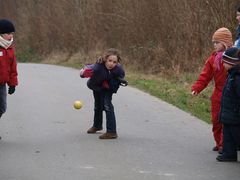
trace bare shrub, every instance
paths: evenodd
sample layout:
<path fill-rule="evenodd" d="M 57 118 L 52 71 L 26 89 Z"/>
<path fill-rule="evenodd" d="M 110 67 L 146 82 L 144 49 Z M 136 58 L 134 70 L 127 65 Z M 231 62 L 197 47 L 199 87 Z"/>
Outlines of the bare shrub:
<path fill-rule="evenodd" d="M 123 63 L 130 68 L 141 72 L 157 74 L 166 71 L 172 70 L 179 73 L 182 71 L 198 71 L 205 59 L 212 52 L 211 38 L 214 31 L 219 28 L 224 26 L 230 29 L 234 34 L 236 25 L 235 14 L 235 7 L 239 2 L 235 0 L 134 0 L 53 0 L 49 1 L 45 0 L 9 0 L 0 2 L 1 11 L 0 18 L 11 18 L 15 22 L 17 29 L 16 35 L 17 49 L 23 52 L 30 49 L 34 49 L 41 57 L 50 57 L 55 53 L 61 53 L 66 54 L 66 61 L 74 59 L 76 61 L 76 54 L 83 56 L 85 60 L 93 58 L 92 54 L 100 52 L 109 47 L 114 47 L 122 50 L 124 57 Z M 78 61 L 82 61 L 81 56 Z"/>

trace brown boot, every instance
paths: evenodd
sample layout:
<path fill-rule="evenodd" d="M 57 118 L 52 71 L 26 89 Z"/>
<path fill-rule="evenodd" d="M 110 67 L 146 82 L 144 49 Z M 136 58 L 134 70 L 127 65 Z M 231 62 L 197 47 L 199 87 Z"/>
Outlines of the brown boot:
<path fill-rule="evenodd" d="M 107 132 L 105 133 L 100 136 L 99 135 L 99 139 L 116 139 L 118 137 L 117 133 L 109 133 Z"/>
<path fill-rule="evenodd" d="M 87 133 L 90 134 L 96 133 L 97 131 L 101 131 L 102 129 L 103 128 L 90 127 L 92 128 L 88 129 Z"/>

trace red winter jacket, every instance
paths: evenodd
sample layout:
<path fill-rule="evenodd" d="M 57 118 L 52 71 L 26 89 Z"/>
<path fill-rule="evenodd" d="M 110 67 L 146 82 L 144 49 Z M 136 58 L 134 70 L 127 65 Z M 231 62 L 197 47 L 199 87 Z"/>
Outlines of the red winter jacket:
<path fill-rule="evenodd" d="M 7 49 L 0 47 L 0 84 L 4 84 L 7 83 L 9 87 L 10 86 L 14 86 L 18 85 L 18 81 L 17 76 L 18 75 L 17 70 L 17 65 L 16 58 L 15 56 L 13 47 L 10 47 Z"/>
<path fill-rule="evenodd" d="M 227 73 L 223 66 L 223 63 L 220 64 L 220 69 L 217 69 L 216 65 L 214 63 L 216 54 L 214 51 L 209 58 L 207 60 L 202 71 L 199 76 L 198 80 L 192 85 L 192 91 L 197 91 L 195 92 L 200 93 L 209 83 L 213 78 L 214 82 L 214 87 L 215 85 L 212 95 L 211 100 L 220 102 L 222 94 L 222 91 L 226 80 L 227 74 Z"/>

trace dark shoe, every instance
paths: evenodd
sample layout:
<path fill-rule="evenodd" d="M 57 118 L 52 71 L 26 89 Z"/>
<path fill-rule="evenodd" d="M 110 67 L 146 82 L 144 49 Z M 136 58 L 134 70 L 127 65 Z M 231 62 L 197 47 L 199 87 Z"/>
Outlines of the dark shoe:
<path fill-rule="evenodd" d="M 219 150 L 217 146 L 213 147 L 212 151 L 218 151 Z"/>
<path fill-rule="evenodd" d="M 99 139 L 116 139 L 118 137 L 117 133 L 109 133 L 107 132 L 105 133 L 100 136 L 99 135 Z"/>
<path fill-rule="evenodd" d="M 97 131 L 101 131 L 102 129 L 103 128 L 90 127 L 92 128 L 88 129 L 87 133 L 90 134 L 96 133 Z"/>
<path fill-rule="evenodd" d="M 222 162 L 236 162 L 237 161 L 237 157 L 233 158 L 235 157 L 230 158 L 222 156 L 224 155 L 221 155 L 217 156 L 216 160 Z"/>
<path fill-rule="evenodd" d="M 223 154 L 223 150 L 224 149 L 220 148 L 219 147 L 218 154 Z"/>

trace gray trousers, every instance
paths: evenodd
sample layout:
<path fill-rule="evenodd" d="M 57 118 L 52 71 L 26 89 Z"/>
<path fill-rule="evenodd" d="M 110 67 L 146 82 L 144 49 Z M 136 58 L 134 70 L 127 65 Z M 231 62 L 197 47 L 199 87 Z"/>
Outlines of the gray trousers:
<path fill-rule="evenodd" d="M 2 84 L 4 85 L 0 85 L 0 119 L 3 113 L 5 113 L 7 106 L 7 101 L 6 103 L 7 99 L 7 93 L 6 84 Z"/>

